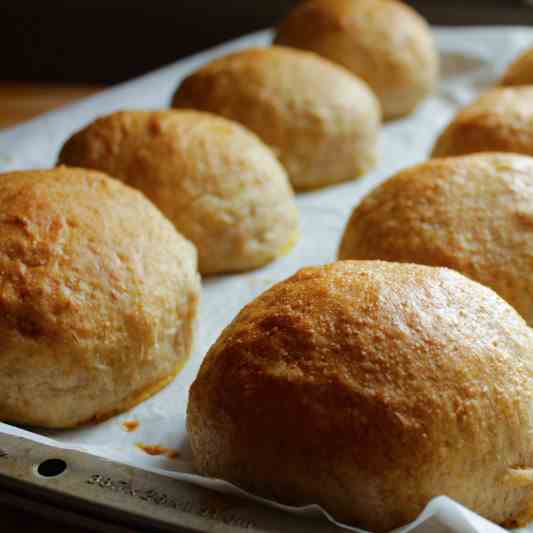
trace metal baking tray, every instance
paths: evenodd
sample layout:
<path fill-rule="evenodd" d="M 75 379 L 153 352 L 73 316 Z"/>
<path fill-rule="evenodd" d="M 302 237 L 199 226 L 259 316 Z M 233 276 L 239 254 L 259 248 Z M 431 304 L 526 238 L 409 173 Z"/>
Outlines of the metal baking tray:
<path fill-rule="evenodd" d="M 0 434 L 0 505 L 12 506 L 51 519 L 95 531 L 115 532 L 138 531 L 209 532 L 218 533 L 241 532 L 333 533 L 341 530 L 324 519 L 309 519 L 296 517 L 241 498 L 218 493 L 139 469 L 76 451 L 62 450 L 10 435 Z"/>

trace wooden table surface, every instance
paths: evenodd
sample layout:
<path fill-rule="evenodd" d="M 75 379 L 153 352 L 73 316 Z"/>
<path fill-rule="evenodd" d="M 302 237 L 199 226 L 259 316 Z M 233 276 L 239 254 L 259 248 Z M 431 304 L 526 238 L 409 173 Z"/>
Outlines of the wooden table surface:
<path fill-rule="evenodd" d="M 11 82 L 0 81 L 0 128 L 8 127 L 29 119 L 37 115 L 93 94 L 102 89 L 102 86 L 90 85 L 60 85 L 54 84 Z"/>

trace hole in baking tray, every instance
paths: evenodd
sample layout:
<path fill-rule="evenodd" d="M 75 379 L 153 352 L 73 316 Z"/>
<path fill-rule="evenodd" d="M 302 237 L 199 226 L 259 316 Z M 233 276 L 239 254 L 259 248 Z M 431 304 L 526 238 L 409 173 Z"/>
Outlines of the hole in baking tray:
<path fill-rule="evenodd" d="M 64 473 L 67 468 L 67 464 L 64 460 L 60 459 L 48 459 L 35 466 L 36 473 L 42 477 L 46 478 L 50 478 L 57 477 Z"/>

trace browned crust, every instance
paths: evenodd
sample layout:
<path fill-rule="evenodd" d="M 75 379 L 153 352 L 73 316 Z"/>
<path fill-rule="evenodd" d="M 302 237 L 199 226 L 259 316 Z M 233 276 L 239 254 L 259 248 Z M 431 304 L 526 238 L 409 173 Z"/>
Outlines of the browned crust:
<path fill-rule="evenodd" d="M 533 87 L 516 87 L 496 88 L 486 92 L 477 100 L 460 111 L 436 140 L 431 157 L 442 157 L 463 155 L 480 152 L 510 152 L 533 156 Z"/>
<path fill-rule="evenodd" d="M 448 267 L 490 287 L 517 309 L 528 322 L 533 323 L 533 224 L 533 158 L 509 154 L 475 154 L 469 156 L 435 159 L 401 171 L 369 194 L 354 210 L 347 224 L 339 249 L 339 259 L 377 259 Z"/>
<path fill-rule="evenodd" d="M 517 57 L 507 68 L 501 80 L 500 85 L 503 86 L 508 86 L 533 85 L 533 48 L 528 48 Z"/>
<path fill-rule="evenodd" d="M 140 193 L 101 173 L 85 169 L 61 167 L 50 170 L 27 170 L 0 175 L 0 419 L 21 424 L 60 428 L 73 427 L 90 420 L 97 421 L 127 408 L 153 393 L 163 385 L 190 354 L 200 286 L 194 247 L 177 233 L 169 221 Z"/>
<path fill-rule="evenodd" d="M 273 154 L 258 138 L 239 124 L 211 114 L 188 110 L 126 110 L 101 117 L 67 140 L 59 154 L 59 162 L 104 171 L 143 192 L 165 215 L 185 237 L 195 244 L 198 251 L 200 273 L 205 275 L 244 271 L 259 267 L 288 252 L 299 238 L 298 213 L 286 173 Z"/>
<path fill-rule="evenodd" d="M 280 24 L 274 43 L 314 52 L 344 67 L 368 83 L 379 99 L 385 119 L 397 118 L 412 112 L 422 100 L 435 89 L 438 77 L 438 55 L 429 26 L 421 16 L 406 4 L 392 0 L 311 0 L 298 4 Z"/>
<path fill-rule="evenodd" d="M 533 373 L 533 334 L 516 312 L 493 292 L 447 269 L 379 262 L 344 261 L 321 267 L 303 269 L 247 305 L 211 348 L 190 391 L 187 424 L 196 467 L 201 473 L 229 480 L 262 495 L 293 504 L 319 503 L 338 518 L 373 531 L 387 531 L 414 519 L 432 497 L 445 493 L 497 523 L 523 509 L 531 497 L 531 487 L 509 487 L 505 480 L 509 466 L 533 463 L 529 416 Z"/>
<path fill-rule="evenodd" d="M 178 109 L 191 108 L 218 114 L 242 124 L 259 136 L 272 149 L 286 169 L 293 187 L 299 190 L 309 189 L 353 179 L 364 174 L 375 165 L 377 158 L 377 138 L 380 126 L 381 114 L 377 100 L 366 84 L 341 67 L 315 54 L 278 46 L 267 48 L 253 48 L 230 54 L 208 63 L 184 79 L 174 95 L 172 105 Z"/>

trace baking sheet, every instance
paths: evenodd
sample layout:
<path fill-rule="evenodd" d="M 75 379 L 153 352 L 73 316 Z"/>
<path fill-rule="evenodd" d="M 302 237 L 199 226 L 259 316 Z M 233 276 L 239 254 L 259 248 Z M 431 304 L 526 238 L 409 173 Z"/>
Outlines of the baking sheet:
<path fill-rule="evenodd" d="M 61 447 L 74 448 L 224 491 L 237 490 L 224 483 L 201 478 L 192 473 L 185 429 L 185 416 L 188 390 L 204 355 L 221 331 L 243 306 L 274 283 L 287 277 L 303 266 L 333 261 L 344 225 L 352 209 L 364 194 L 401 168 L 426 159 L 436 137 L 458 108 L 473 99 L 481 90 L 494 84 L 507 64 L 523 49 L 533 42 L 533 29 L 523 28 L 500 27 L 496 28 L 436 28 L 435 32 L 441 55 L 442 79 L 438 92 L 409 117 L 385 124 L 381 137 L 381 162 L 373 172 L 356 181 L 298 195 L 297 202 L 301 214 L 302 238 L 291 254 L 253 272 L 206 279 L 203 283 L 203 297 L 199 315 L 196 346 L 188 365 L 170 386 L 134 409 L 99 425 L 75 430 L 31 432 L 0 423 L 0 431 L 27 437 Z M 119 109 L 166 107 L 179 80 L 202 63 L 235 49 L 269 43 L 271 33 L 265 30 L 172 65 L 133 81 L 124 84 L 56 112 L 49 113 L 16 128 L 0 131 L 0 171 L 52 166 L 64 140 L 96 117 Z M 419 520 L 403 531 L 438 531 L 436 524 L 461 533 L 504 531 L 446 498 L 436 498 L 428 507 Z M 149 456 L 135 445 L 140 442 L 178 450 L 179 457 Z M 131 433 L 124 430 L 123 421 L 139 421 L 139 428 Z M 291 512 L 318 512 L 313 506 L 297 511 L 281 506 Z"/>

